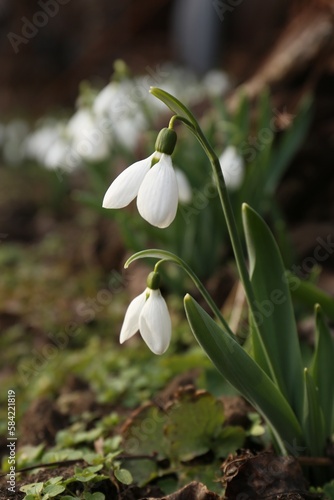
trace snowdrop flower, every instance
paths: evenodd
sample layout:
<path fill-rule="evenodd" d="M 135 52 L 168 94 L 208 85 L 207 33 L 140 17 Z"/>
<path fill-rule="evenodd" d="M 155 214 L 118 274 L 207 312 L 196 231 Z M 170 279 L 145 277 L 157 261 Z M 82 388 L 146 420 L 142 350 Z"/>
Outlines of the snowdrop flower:
<path fill-rule="evenodd" d="M 227 74 L 219 70 L 211 70 L 203 77 L 202 83 L 207 93 L 211 97 L 220 97 L 226 94 L 230 90 L 231 86 L 229 79 Z"/>
<path fill-rule="evenodd" d="M 104 197 L 102 205 L 105 208 L 122 208 L 126 206 L 137 197 L 137 205 L 139 213 L 146 221 L 155 226 L 161 228 L 168 227 L 174 219 L 176 215 L 178 203 L 178 185 L 176 175 L 172 163 L 171 155 L 174 149 L 176 141 L 176 134 L 174 130 L 165 128 L 160 131 L 156 143 L 156 151 L 146 159 L 136 162 L 123 171 L 111 184 Z"/>
<path fill-rule="evenodd" d="M 117 140 L 123 145 L 133 150 L 137 144 L 141 133 L 147 125 L 147 121 L 142 110 L 141 101 L 135 100 L 136 94 L 136 87 L 133 81 L 127 79 L 120 82 L 111 82 L 99 92 L 95 99 L 93 106 L 93 111 L 98 118 L 107 120 Z"/>
<path fill-rule="evenodd" d="M 51 166 L 46 160 L 46 158 L 51 157 L 50 152 L 53 149 L 61 142 L 66 142 L 64 138 L 64 127 L 62 123 L 58 123 L 54 121 L 51 121 L 44 124 L 28 135 L 23 145 L 25 154 L 28 158 L 32 158 L 49 168 L 54 168 L 55 166 L 52 162 Z"/>
<path fill-rule="evenodd" d="M 243 159 L 234 146 L 228 146 L 221 155 L 219 160 L 224 177 L 226 185 L 229 189 L 234 190 L 238 189 L 240 187 L 244 177 L 244 163 Z"/>
<path fill-rule="evenodd" d="M 171 335 L 171 321 L 165 300 L 163 298 L 159 289 L 160 279 L 159 273 L 153 272 L 148 275 L 146 290 L 134 299 L 131 302 L 126 312 L 120 335 L 120 342 L 121 344 L 133 336 L 139 330 L 144 341 L 153 353 L 159 355 L 163 354 L 169 346 Z"/>
<path fill-rule="evenodd" d="M 178 196 L 179 202 L 180 202 L 184 204 L 190 203 L 190 202 L 192 198 L 192 192 L 191 187 L 187 178 L 183 171 L 178 168 L 175 168 L 175 172 L 177 181 L 178 189 Z"/>
<path fill-rule="evenodd" d="M 67 125 L 67 133 L 72 142 L 71 146 L 74 154 L 78 155 L 82 158 L 92 162 L 105 160 L 108 157 L 110 149 L 110 135 L 109 130 L 105 130 L 103 124 L 99 122 L 91 111 L 86 108 L 81 108 L 72 116 Z"/>

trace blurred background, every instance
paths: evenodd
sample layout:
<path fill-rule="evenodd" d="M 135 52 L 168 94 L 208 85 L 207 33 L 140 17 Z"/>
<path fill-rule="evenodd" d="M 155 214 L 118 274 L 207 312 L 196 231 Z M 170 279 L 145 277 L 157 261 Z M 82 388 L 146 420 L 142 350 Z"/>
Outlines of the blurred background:
<path fill-rule="evenodd" d="M 193 0 L 126 0 L 122 2 L 103 0 L 71 0 L 59 2 L 50 0 L 29 1 L 25 0 L 1 0 L 0 18 L 1 34 L 0 52 L 2 64 L 0 79 L 0 102 L 2 113 L 6 115 L 24 111 L 37 115 L 53 106 L 73 106 L 80 82 L 87 78 L 100 83 L 109 80 L 115 59 L 123 58 L 134 72 L 144 72 L 147 65 L 154 65 L 163 61 L 174 61 L 202 74 L 212 68 L 223 68 L 233 76 L 236 82 L 241 82 L 251 75 L 265 55 L 269 52 L 291 15 L 291 2 L 274 0 L 267 2 L 260 0 L 209 1 Z"/>

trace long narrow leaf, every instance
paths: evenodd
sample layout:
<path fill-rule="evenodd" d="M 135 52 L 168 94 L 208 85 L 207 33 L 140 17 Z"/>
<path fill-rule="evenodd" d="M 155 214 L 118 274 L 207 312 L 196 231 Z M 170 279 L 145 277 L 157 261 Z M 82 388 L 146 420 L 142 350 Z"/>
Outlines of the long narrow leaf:
<path fill-rule="evenodd" d="M 322 456 L 324 453 L 325 444 L 324 417 L 319 402 L 318 392 L 313 379 L 305 367 L 304 374 L 305 393 L 304 404 L 303 423 L 303 427 L 305 434 L 306 442 L 308 446 L 308 454 L 315 456 Z"/>
<path fill-rule="evenodd" d="M 255 298 L 253 309 L 262 340 L 273 370 L 272 377 L 277 383 L 281 391 L 289 402 L 300 419 L 302 415 L 303 403 L 303 373 L 301 355 L 296 326 L 289 288 L 285 278 L 285 271 L 283 263 L 278 247 L 268 226 L 258 214 L 246 204 L 243 204 L 243 222 L 249 259 L 250 277 L 254 292 Z M 259 352 L 259 360 L 263 359 L 263 353 Z M 257 353 L 255 344 L 255 360 L 257 360 Z M 254 340 L 258 343 L 258 338 Z"/>
<path fill-rule="evenodd" d="M 277 185 L 289 164 L 293 156 L 300 146 L 308 130 L 312 116 L 312 99 L 308 96 L 303 101 L 291 126 L 285 131 L 281 141 L 275 153 L 265 188 L 265 192 L 270 195 L 275 191 Z"/>
<path fill-rule="evenodd" d="M 293 411 L 284 397 L 277 387 L 259 366 L 231 336 L 216 324 L 213 320 L 199 305 L 191 296 L 187 295 L 184 300 L 185 309 L 190 326 L 195 337 L 221 374 L 261 413 L 274 431 L 283 452 L 287 446 L 302 442 L 302 434 L 300 426 Z"/>
<path fill-rule="evenodd" d="M 326 323 L 320 306 L 316 305 L 315 309 L 316 319 L 316 346 L 313 359 L 311 364 L 310 371 L 315 384 L 318 390 L 319 403 L 323 411 L 324 416 L 325 432 L 327 437 L 331 436 L 334 431 L 334 342 L 329 329 Z"/>

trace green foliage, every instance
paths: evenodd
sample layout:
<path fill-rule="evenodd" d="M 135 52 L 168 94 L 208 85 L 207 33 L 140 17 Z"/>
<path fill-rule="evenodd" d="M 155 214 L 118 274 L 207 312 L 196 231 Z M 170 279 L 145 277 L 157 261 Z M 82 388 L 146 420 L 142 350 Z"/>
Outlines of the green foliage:
<path fill-rule="evenodd" d="M 244 203 L 243 208 L 243 222 L 249 261 L 249 273 L 255 299 L 251 306 L 251 314 L 256 324 L 251 339 L 253 343 L 253 354 L 255 361 L 261 366 L 263 358 L 269 366 L 270 371 L 269 375 L 276 384 L 281 392 L 290 403 L 297 416 L 301 417 L 303 406 L 303 395 L 302 364 L 296 325 L 288 283 L 285 276 L 285 268 L 277 245 L 269 228 L 258 214 Z"/>
<path fill-rule="evenodd" d="M 62 476 L 51 478 L 45 482 L 33 483 L 21 487 L 19 491 L 26 493 L 25 500 L 47 500 L 56 497 L 65 491 L 66 487 L 63 483 L 63 477 Z"/>
<path fill-rule="evenodd" d="M 163 410 L 151 404 L 144 406 L 127 424 L 123 435 L 124 439 L 123 448 L 130 456 L 123 462 L 131 472 L 135 481 L 144 484 L 154 478 L 165 477 L 172 475 L 177 478 L 177 486 L 185 485 L 192 478 L 190 470 L 196 470 L 196 476 L 198 480 L 205 481 L 209 480 L 211 486 L 219 469 L 219 460 L 243 445 L 246 435 L 245 430 L 237 426 L 224 426 L 224 410 L 222 402 L 218 400 L 205 391 L 183 391 Z M 213 454 L 210 460 L 211 464 L 205 467 L 199 460 L 209 453 Z M 168 468 L 160 469 L 158 463 L 168 460 Z M 217 487 L 212 486 L 216 491 Z"/>
<path fill-rule="evenodd" d="M 241 281 L 244 287 L 249 308 L 251 337 L 242 348 L 207 297 L 207 293 L 197 282 L 197 277 L 193 278 L 203 296 L 220 322 L 220 327 L 188 294 L 184 301 L 187 317 L 194 335 L 208 356 L 223 375 L 264 417 L 272 431 L 275 444 L 282 453 L 286 453 L 295 446 L 303 446 L 307 454 L 318 456 L 324 453 L 327 439 L 331 439 L 334 427 L 333 416 L 333 377 L 327 378 L 332 375 L 333 353 L 333 340 L 320 313 L 320 306 L 317 306 L 317 343 L 310 370 L 303 368 L 301 350 L 297 334 L 296 322 L 289 288 L 292 284 L 284 266 L 282 257 L 272 232 L 257 211 L 243 203 L 243 232 L 245 236 L 249 265 L 247 270 L 237 226 L 217 156 L 193 116 L 187 113 L 190 123 L 186 123 L 204 149 L 212 166 Z M 155 95 L 168 105 L 175 113 L 182 112 L 184 117 L 186 113 L 177 99 L 161 90 L 154 90 Z M 283 155 L 289 155 L 304 134 L 300 131 L 285 138 Z M 276 164 L 276 171 L 268 181 L 270 193 L 281 174 L 284 162 L 280 159 Z M 268 121 L 269 111 L 267 96 L 263 96 L 259 123 Z M 243 101 L 240 110 L 243 121 L 248 115 L 247 104 Z M 265 152 L 265 161 L 258 160 L 263 173 L 268 163 L 268 154 Z M 188 267 L 177 261 L 177 256 L 169 259 L 176 262 L 190 275 Z M 144 251 L 128 260 L 135 260 L 143 255 Z M 145 253 L 156 252 L 156 256 L 161 258 L 155 250 Z"/>

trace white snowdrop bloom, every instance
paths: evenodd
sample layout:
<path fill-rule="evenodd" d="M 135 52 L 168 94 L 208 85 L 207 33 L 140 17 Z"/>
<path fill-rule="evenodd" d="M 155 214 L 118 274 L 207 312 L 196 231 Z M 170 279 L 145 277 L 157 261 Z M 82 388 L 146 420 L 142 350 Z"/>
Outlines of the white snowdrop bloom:
<path fill-rule="evenodd" d="M 112 183 L 105 194 L 102 204 L 104 208 L 114 209 L 123 208 L 136 198 L 141 184 L 145 176 L 149 171 L 155 152 L 147 158 L 136 162 L 124 170 Z"/>
<path fill-rule="evenodd" d="M 191 202 L 192 197 L 192 190 L 187 177 L 183 172 L 183 171 L 178 168 L 175 168 L 175 172 L 178 186 L 178 194 L 179 202 L 186 204 Z"/>
<path fill-rule="evenodd" d="M 162 228 L 168 227 L 172 222 L 176 215 L 178 204 L 178 187 L 176 175 L 172 163 L 171 155 L 162 154 L 160 160 L 153 165 L 145 176 L 139 188 L 137 199 L 137 205 L 140 215 L 148 222 L 154 226 Z"/>
<path fill-rule="evenodd" d="M 136 162 L 123 171 L 112 183 L 105 194 L 102 205 L 105 208 L 122 208 L 126 206 L 137 197 L 137 207 L 140 214 L 146 221 L 155 226 L 161 228 L 168 227 L 175 218 L 177 210 L 179 193 L 177 179 L 173 166 L 171 156 L 175 146 L 176 140 L 176 134 L 173 130 L 164 128 L 159 134 L 156 143 L 156 151 L 146 159 Z"/>
<path fill-rule="evenodd" d="M 45 167 L 51 170 L 61 169 L 65 171 L 70 171 L 71 169 L 67 162 L 67 154 L 69 150 L 69 144 L 63 137 L 58 137 L 50 147 L 45 155 L 43 160 Z"/>
<path fill-rule="evenodd" d="M 99 93 L 95 99 L 93 106 L 93 110 L 97 117 L 107 119 L 113 134 L 120 143 L 132 150 L 137 145 L 141 132 L 147 127 L 147 120 L 143 112 L 143 102 L 142 93 L 143 89 L 139 88 L 135 81 L 126 80 L 121 82 L 111 82 Z"/>
<path fill-rule="evenodd" d="M 226 93 L 230 89 L 231 85 L 227 74 L 222 71 L 218 70 L 210 70 L 203 78 L 202 83 L 208 95 L 212 97 L 220 97 Z"/>
<path fill-rule="evenodd" d="M 138 143 L 139 139 L 144 128 L 144 123 L 142 119 L 142 115 L 138 114 L 131 118 L 122 117 L 124 119 L 119 120 L 115 129 L 114 133 L 117 140 L 124 146 L 133 151 Z"/>
<path fill-rule="evenodd" d="M 23 144 L 24 152 L 27 157 L 32 158 L 43 164 L 45 163 L 45 158 L 50 150 L 53 146 L 59 139 L 60 134 L 59 127 L 56 126 L 56 124 L 48 124 L 40 127 L 27 136 L 27 137 Z"/>
<path fill-rule="evenodd" d="M 77 154 L 82 158 L 89 161 L 101 161 L 108 157 L 111 143 L 111 139 L 109 127 L 105 127 L 103 123 L 98 121 L 91 111 L 85 107 L 77 111 L 68 122 L 66 133 L 72 142 L 71 146 L 73 154 Z"/>
<path fill-rule="evenodd" d="M 147 345 L 154 354 L 161 355 L 168 349 L 171 337 L 171 321 L 165 300 L 163 298 L 159 289 L 151 289 L 148 286 L 144 292 L 132 300 L 126 312 L 120 334 L 120 342 L 121 344 L 133 336 L 139 330 L 140 334 Z"/>
<path fill-rule="evenodd" d="M 106 86 L 99 92 L 95 98 L 93 105 L 93 112 L 98 116 L 104 116 L 109 114 L 109 110 L 111 107 L 113 102 L 118 99 L 119 93 L 118 84 L 115 82 L 111 82 Z"/>
<path fill-rule="evenodd" d="M 234 146 L 228 146 L 223 152 L 219 159 L 221 167 L 224 177 L 226 185 L 229 189 L 234 190 L 238 189 L 241 185 L 244 177 L 244 172 L 245 168 L 243 159 Z"/>

